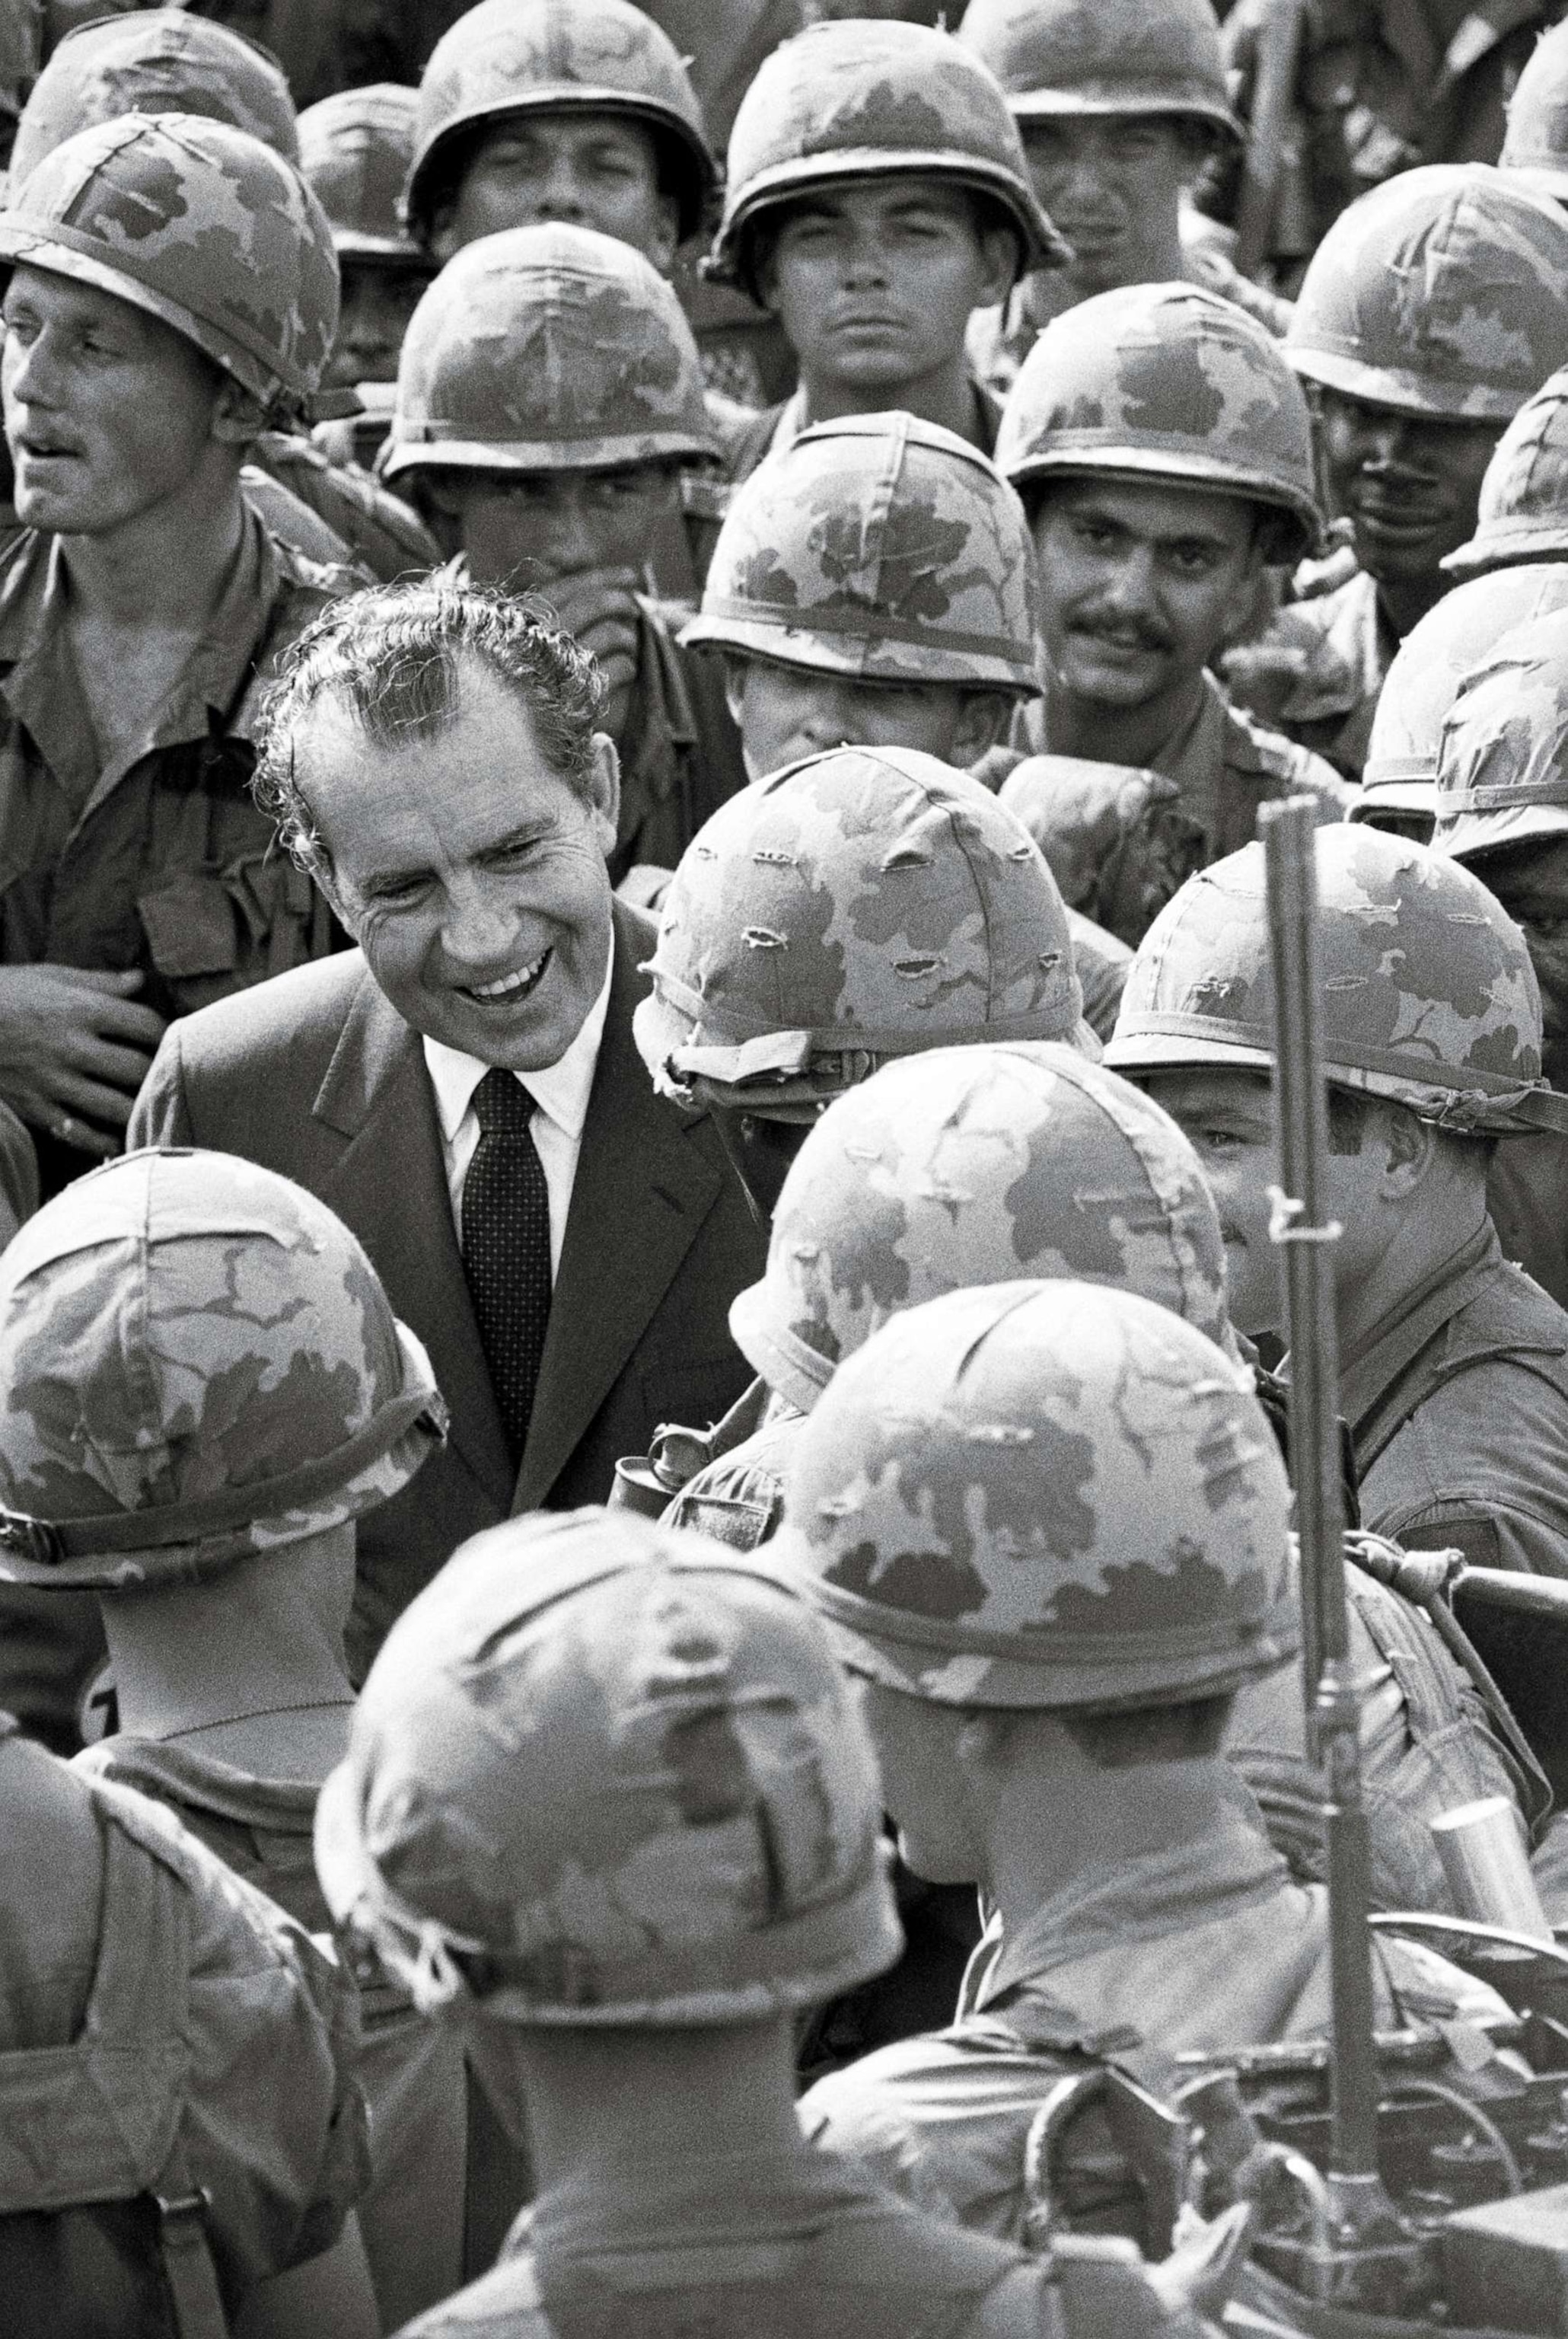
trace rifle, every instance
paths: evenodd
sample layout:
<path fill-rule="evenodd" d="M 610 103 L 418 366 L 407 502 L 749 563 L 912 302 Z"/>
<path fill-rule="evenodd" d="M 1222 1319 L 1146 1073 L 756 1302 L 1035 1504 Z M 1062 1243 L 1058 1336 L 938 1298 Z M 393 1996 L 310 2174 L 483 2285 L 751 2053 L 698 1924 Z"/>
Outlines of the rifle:
<path fill-rule="evenodd" d="M 1271 0 L 1258 32 L 1252 103 L 1237 207 L 1235 263 L 1242 274 L 1253 278 L 1268 254 L 1286 165 L 1297 75 L 1306 25 L 1307 0 Z"/>
<path fill-rule="evenodd" d="M 1332 2010 L 1329 2153 L 1326 2178 L 1331 2212 L 1300 2252 L 1300 2286 L 1317 2298 L 1398 2313 L 1418 2279 L 1420 2245 L 1385 2192 L 1377 2164 L 1378 2068 L 1374 2037 L 1368 1825 L 1362 1794 L 1359 1684 L 1352 1663 L 1343 1555 L 1344 1499 L 1337 1419 L 1339 1377 L 1331 1248 L 1343 1229 L 1326 1219 L 1326 1110 L 1321 1058 L 1315 804 L 1295 797 L 1259 809 L 1266 859 L 1274 1001 L 1274 1108 L 1281 1186 L 1273 1189 L 1270 1235 L 1284 1258 L 1290 1365 L 1289 1412 L 1300 1549 L 1304 1680 L 1308 1749 L 1325 1776 Z"/>

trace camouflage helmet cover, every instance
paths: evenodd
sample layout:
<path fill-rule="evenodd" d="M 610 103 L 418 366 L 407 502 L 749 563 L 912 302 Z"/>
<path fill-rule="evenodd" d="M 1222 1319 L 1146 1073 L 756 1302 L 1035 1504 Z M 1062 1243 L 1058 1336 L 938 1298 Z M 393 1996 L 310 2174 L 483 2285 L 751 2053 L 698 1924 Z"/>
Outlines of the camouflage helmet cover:
<path fill-rule="evenodd" d="M 411 158 L 417 96 L 414 90 L 385 82 L 340 91 L 305 109 L 299 120 L 300 168 L 327 212 L 340 260 L 386 261 L 425 271 L 431 263 L 407 233 L 400 213 L 400 196 Z"/>
<path fill-rule="evenodd" d="M 1138 1291 L 1228 1346 L 1224 1243 L 1214 1203 L 1191 1146 L 1163 1110 L 1116 1075 L 1059 1045 L 1018 1042 L 941 1050 L 883 1067 L 865 1083 L 834 1100 L 809 1131 L 774 1205 L 765 1277 L 735 1299 L 729 1321 L 738 1347 L 768 1384 L 802 1412 L 810 1412 L 834 1373 L 893 1314 L 952 1290 L 1031 1278 L 1102 1282 Z"/>
<path fill-rule="evenodd" d="M 58 44 L 34 85 L 20 116 L 9 165 L 9 184 L 15 192 L 46 155 L 79 131 L 130 114 L 189 113 L 223 122 L 255 137 L 290 163 L 299 164 L 300 144 L 294 105 L 282 70 L 271 56 L 236 31 L 179 8 L 164 7 L 114 15 L 74 28 Z"/>
<path fill-rule="evenodd" d="M 0 1581 L 126 1593 L 201 1580 L 240 1559 L 299 1541 L 350 1520 L 398 1493 L 444 1436 L 446 1415 L 421 1345 L 396 1318 L 360 1246 L 325 1205 L 282 1176 L 221 1153 L 148 1150 L 127 1155 L 75 1182 L 28 1222 L 0 1259 Z"/>
<path fill-rule="evenodd" d="M 1435 604 L 1405 636 L 1390 666 L 1375 710 L 1363 779 L 1363 799 L 1351 809 L 1349 819 L 1375 818 L 1380 806 L 1435 814 L 1439 749 L 1444 723 L 1464 678 L 1505 634 L 1568 603 L 1568 560 L 1559 564 L 1523 567 L 1459 585 Z"/>
<path fill-rule="evenodd" d="M 996 443 L 996 464 L 1018 488 L 1058 474 L 1113 473 L 1221 490 L 1287 513 L 1302 550 L 1316 544 L 1320 528 L 1309 412 L 1304 394 L 1269 332 L 1234 303 L 1193 284 L 1133 285 L 1092 296 L 1050 322 L 1034 344 L 1008 398 Z"/>
<path fill-rule="evenodd" d="M 1180 116 L 1199 120 L 1235 139 L 1241 132 L 1229 104 L 1219 25 L 1208 0 L 1162 0 L 1157 8 L 1145 0 L 970 0 L 958 35 L 997 76 L 1020 122 L 1061 116 L 1127 115 Z"/>
<path fill-rule="evenodd" d="M 1562 368 L 1520 408 L 1496 443 L 1481 484 L 1474 534 L 1441 562 L 1450 576 L 1473 577 L 1523 562 L 1568 558 L 1568 368 Z"/>
<path fill-rule="evenodd" d="M 955 434 L 904 413 L 847 417 L 811 427 L 737 489 L 719 533 L 697 617 L 681 637 L 796 666 L 898 685 L 952 684 L 1033 695 L 1037 692 L 1037 585 L 1033 548 L 1022 506 L 989 460 Z"/>
<path fill-rule="evenodd" d="M 1555 201 L 1568 200 L 1568 26 L 1557 23 L 1540 36 L 1521 73 L 1507 107 L 1506 128 L 1498 166 L 1502 171 L 1519 179 L 1533 191 Z"/>
<path fill-rule="evenodd" d="M 819 23 L 778 46 L 762 64 L 737 110 L 729 142 L 724 211 L 704 274 L 721 281 L 748 283 L 750 231 L 761 215 L 814 188 L 899 173 L 969 187 L 991 197 L 1008 215 L 1021 242 L 1021 269 L 1063 263 L 1070 252 L 1039 204 L 1006 97 L 990 71 L 953 36 L 916 25 L 853 20 Z"/>
<path fill-rule="evenodd" d="M 1284 345 L 1287 358 L 1304 376 L 1339 392 L 1401 410 L 1457 420 L 1505 422 L 1568 355 L 1568 313 L 1561 291 L 1568 269 L 1568 222 L 1554 208 L 1494 171 L 1475 166 L 1430 165 L 1404 172 L 1346 207 L 1325 235 L 1307 267 Z"/>
<path fill-rule="evenodd" d="M 675 165 L 682 240 L 697 232 L 717 178 L 700 104 L 685 66 L 663 28 L 628 0 L 483 0 L 459 16 L 436 44 L 420 81 L 413 160 L 407 188 L 406 213 L 415 237 L 428 241 L 434 210 L 455 146 L 466 135 L 508 116 L 532 113 L 597 112 L 627 115 L 659 133 Z"/>
<path fill-rule="evenodd" d="M 1541 995 L 1521 930 L 1470 873 L 1416 843 L 1346 824 L 1316 831 L 1325 1071 L 1331 1084 L 1393 1100 L 1440 1129 L 1504 1136 L 1568 1127 L 1568 1100 L 1543 1081 Z M 1263 849 L 1257 842 L 1188 880 L 1150 927 L 1133 961 L 1106 1061 L 1134 1077 L 1180 1066 L 1210 1065 L 1267 1070 L 1272 1063 L 1273 1016 Z"/>
<path fill-rule="evenodd" d="M 807 759 L 740 792 L 711 816 L 683 855 L 665 899 L 650 991 L 634 1014 L 637 1045 L 658 1088 L 767 1114 L 815 1104 L 863 1079 L 880 1058 L 974 1041 L 1073 1038 L 1080 1029 L 1081 998 L 1063 905 L 1045 862 L 1021 825 L 973 778 L 914 750 L 841 748 Z"/>
<path fill-rule="evenodd" d="M 1036 1709 L 1158 1705 L 1226 1692 L 1281 1664 L 1296 1648 L 1297 1614 L 1286 1469 L 1247 1373 L 1192 1327 L 1149 1300 L 1096 1283 L 1019 1281 L 949 1294 L 892 1318 L 835 1375 L 792 1444 L 778 1560 L 805 1578 L 847 1663 L 886 1685 L 938 1703 Z"/>
<path fill-rule="evenodd" d="M 393 419 L 380 469 L 388 481 L 417 469 L 445 467 L 525 472 L 607 467 L 656 459 L 717 456 L 696 346 L 676 294 L 643 256 L 621 242 L 578 226 L 547 224 L 507 230 L 469 243 L 455 255 L 424 293 L 409 323 L 402 349 Z"/>
<path fill-rule="evenodd" d="M 159 319 L 203 351 L 265 406 L 285 411 L 303 405 L 319 384 L 338 327 L 339 281 L 330 227 L 318 201 L 294 169 L 243 131 L 196 115 L 128 116 L 78 132 L 43 159 L 0 217 L 0 262 L 22 263 L 101 289 Z"/>
<path fill-rule="evenodd" d="M 1442 727 L 1436 792 L 1438 821 L 1433 848 L 1464 863 L 1500 847 L 1568 833 L 1568 608 L 1559 608 L 1504 636 L 1462 680 Z"/>
<path fill-rule="evenodd" d="M 333 1913 L 372 1943 L 425 2013 L 479 2006 L 488 2016 L 526 2026 L 685 2025 L 757 2019 L 814 2004 L 884 1970 L 902 1947 L 883 1857 L 877 1766 L 853 1693 L 800 1589 L 761 1563 L 616 1511 L 511 1520 L 467 1544 L 393 1627 L 357 1702 L 348 1758 L 325 1785 L 317 1817 L 317 1864 Z"/>

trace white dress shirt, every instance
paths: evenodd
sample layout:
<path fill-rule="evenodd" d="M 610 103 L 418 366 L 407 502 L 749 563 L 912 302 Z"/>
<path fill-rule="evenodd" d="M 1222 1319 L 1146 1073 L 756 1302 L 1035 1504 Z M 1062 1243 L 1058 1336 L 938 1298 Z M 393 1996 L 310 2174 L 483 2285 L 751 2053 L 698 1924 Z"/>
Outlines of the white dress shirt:
<path fill-rule="evenodd" d="M 558 1270 L 586 1117 L 607 1011 L 613 965 L 613 950 L 598 997 L 565 1054 L 551 1067 L 515 1074 L 535 1104 L 531 1131 L 546 1181 L 549 1217 L 552 1279 Z M 471 1100 L 490 1065 L 425 1035 L 421 1043 L 434 1091 L 455 1226 L 461 1244 L 463 1189 L 481 1132 Z"/>

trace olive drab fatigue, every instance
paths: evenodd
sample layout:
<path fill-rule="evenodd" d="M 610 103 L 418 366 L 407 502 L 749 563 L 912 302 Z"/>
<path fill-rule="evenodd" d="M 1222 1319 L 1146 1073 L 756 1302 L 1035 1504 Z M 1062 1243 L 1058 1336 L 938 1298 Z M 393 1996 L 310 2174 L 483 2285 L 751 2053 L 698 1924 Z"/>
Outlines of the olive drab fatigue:
<path fill-rule="evenodd" d="M 612 883 L 618 885 L 635 865 L 673 869 L 692 839 L 714 811 L 747 783 L 740 739 L 725 702 L 722 664 L 709 654 L 679 646 L 666 606 L 639 595 L 639 653 L 621 760 L 621 797 L 616 845 L 609 858 Z"/>
<path fill-rule="evenodd" d="M 358 2068 L 370 2114 L 371 2166 L 358 2215 L 380 2309 L 389 2328 L 457 2288 L 462 2274 L 466 2084 L 459 2040 L 416 2015 L 406 1995 L 381 1980 L 360 1984 L 361 2047 Z M 124 1735 L 104 1740 L 72 1764 L 82 1775 L 134 1790 L 173 1811 L 184 1827 L 311 1933 L 330 1935 L 332 1921 L 316 1876 L 311 1844 L 318 1786 L 305 1781 L 260 1779 L 192 1746 Z"/>
<path fill-rule="evenodd" d="M 1504 1256 L 1489 1221 L 1363 1343 L 1342 1355 L 1342 1404 L 1354 1437 L 1365 1525 L 1412 1548 L 1457 1547 L 1472 1564 L 1568 1577 L 1568 1315 Z"/>
<path fill-rule="evenodd" d="M 147 972 L 145 1002 L 165 1015 L 177 1015 L 335 948 L 342 940 L 311 882 L 274 848 L 272 824 L 250 799 L 254 725 L 263 686 L 289 645 L 349 580 L 284 549 L 248 512 L 238 558 L 204 642 L 142 740 L 103 769 L 64 627 L 66 578 L 58 540 L 25 531 L 0 559 L 0 961 Z"/>
<path fill-rule="evenodd" d="M 894 2190 L 1001 2239 L 1022 2239 L 1025 2210 L 1024 2149 L 1030 2124 L 1057 2077 L 1112 2065 L 1159 2094 L 1168 2087 L 1178 2054 L 1326 2036 L 1329 2026 L 1327 1905 L 1323 1886 L 1295 1884 L 1263 1835 L 1242 1787 L 1227 1831 L 1081 1878 L 1044 1904 L 1013 1934 L 994 1920 L 969 1967 L 952 2028 L 892 2045 L 816 2084 L 801 2100 L 802 2125 L 820 2148 L 857 2156 Z M 1469 2022 L 1499 2013 L 1502 2001 L 1443 1960 L 1398 1939 L 1380 1943 L 1375 1979 L 1381 2022 L 1404 2006 Z M 1092 2231 L 1128 2231 L 1133 2197 L 1108 2156 L 1098 2117 L 1088 2113 L 1069 2146 L 1068 2221 Z"/>

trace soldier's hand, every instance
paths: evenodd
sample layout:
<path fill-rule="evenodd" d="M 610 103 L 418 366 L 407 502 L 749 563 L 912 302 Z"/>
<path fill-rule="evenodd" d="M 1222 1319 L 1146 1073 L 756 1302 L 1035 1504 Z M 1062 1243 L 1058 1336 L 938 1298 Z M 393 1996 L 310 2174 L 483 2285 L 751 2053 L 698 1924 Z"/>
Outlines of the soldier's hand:
<path fill-rule="evenodd" d="M 637 666 L 639 613 L 635 597 L 638 584 L 638 572 L 627 567 L 587 571 L 555 579 L 540 592 L 555 609 L 562 627 L 593 655 L 605 676 L 607 694 L 604 719 L 606 728 L 618 739 L 625 722 Z"/>
<path fill-rule="evenodd" d="M 23 1118 L 82 1150 L 107 1158 L 118 1153 L 133 1100 L 164 1028 L 163 1018 L 133 997 L 144 981 L 141 973 L 82 970 L 46 964 L 0 968 L 0 1094 Z"/>

